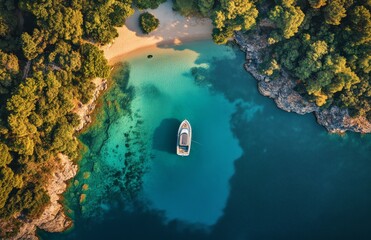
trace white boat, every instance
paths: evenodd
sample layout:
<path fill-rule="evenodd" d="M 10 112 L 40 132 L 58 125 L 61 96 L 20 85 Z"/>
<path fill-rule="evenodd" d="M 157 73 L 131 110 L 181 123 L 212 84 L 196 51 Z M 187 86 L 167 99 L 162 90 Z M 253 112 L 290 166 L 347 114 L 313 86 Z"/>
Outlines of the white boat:
<path fill-rule="evenodd" d="M 191 144 L 192 131 L 190 123 L 186 120 L 185 120 L 180 124 L 178 132 L 177 145 L 177 155 L 182 156 L 187 156 L 190 154 Z"/>

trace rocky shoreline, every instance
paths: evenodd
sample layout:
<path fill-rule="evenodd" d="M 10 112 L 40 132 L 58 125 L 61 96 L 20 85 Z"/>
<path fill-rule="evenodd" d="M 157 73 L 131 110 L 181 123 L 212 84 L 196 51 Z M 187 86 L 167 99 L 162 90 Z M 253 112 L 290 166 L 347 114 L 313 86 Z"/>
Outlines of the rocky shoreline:
<path fill-rule="evenodd" d="M 322 109 L 307 100 L 294 90 L 296 85 L 295 80 L 286 71 L 281 71 L 281 76 L 274 80 L 259 72 L 258 67 L 263 61 L 262 57 L 265 52 L 268 45 L 267 38 L 257 30 L 247 35 L 237 31 L 234 37 L 235 42 L 239 45 L 240 49 L 246 53 L 246 62 L 244 65 L 245 69 L 258 81 L 258 89 L 261 94 L 273 99 L 278 107 L 288 112 L 294 112 L 300 114 L 314 113 L 319 124 L 323 126 L 331 133 L 343 133 L 347 131 L 351 131 L 363 133 L 371 133 L 371 123 L 367 121 L 364 117 L 355 118 L 351 118 L 347 110 L 334 106 L 327 109 Z M 37 228 L 50 232 L 61 232 L 72 226 L 72 221 L 65 215 L 63 206 L 60 202 L 60 196 L 66 190 L 67 186 L 66 181 L 70 180 L 77 174 L 78 166 L 64 154 L 58 154 L 58 166 L 55 167 L 48 184 L 46 188 L 50 197 L 50 203 L 39 218 L 27 221 L 21 228 L 18 235 L 10 239 L 38 239 L 36 232 Z M 97 78 L 92 81 L 97 85 L 92 98 L 86 105 L 76 101 L 76 106 L 74 112 L 80 116 L 80 122 L 79 126 L 75 128 L 76 132 L 80 131 L 88 124 L 92 121 L 91 114 L 94 110 L 96 106 L 98 98 L 101 92 L 107 89 L 107 80 Z"/>
<path fill-rule="evenodd" d="M 281 69 L 280 77 L 274 80 L 258 71 L 258 67 L 263 61 L 263 54 L 265 54 L 268 46 L 267 36 L 261 33 L 260 28 L 248 34 L 244 34 L 240 32 L 236 32 L 234 38 L 235 42 L 239 45 L 240 49 L 246 53 L 246 62 L 244 65 L 245 69 L 258 81 L 258 90 L 262 95 L 273 98 L 278 107 L 288 112 L 294 112 L 300 114 L 314 113 L 318 123 L 326 128 L 331 133 L 345 133 L 346 131 L 350 131 L 364 133 L 371 133 L 371 124 L 365 117 L 351 118 L 347 109 L 343 109 L 333 106 L 327 109 L 319 108 L 313 103 L 308 101 L 293 89 L 296 85 L 295 80 L 288 73 Z"/>
<path fill-rule="evenodd" d="M 70 180 L 77 174 L 78 166 L 71 160 L 67 156 L 62 154 L 58 154 L 58 159 L 57 164 L 54 168 L 49 181 L 46 186 L 46 188 L 50 198 L 50 203 L 39 218 L 26 221 L 16 236 L 10 239 L 38 239 L 36 232 L 37 228 L 50 232 L 61 232 L 72 226 L 72 221 L 65 215 L 63 206 L 60 202 L 60 195 L 66 191 L 67 187 L 66 181 Z M 74 129 L 77 132 L 81 130 L 91 122 L 91 115 L 96 106 L 98 97 L 100 96 L 101 92 L 107 89 L 107 81 L 104 79 L 97 78 L 92 81 L 96 84 L 96 88 L 93 94 L 93 98 L 85 105 L 77 101 L 74 112 L 80 116 L 80 125 Z"/>

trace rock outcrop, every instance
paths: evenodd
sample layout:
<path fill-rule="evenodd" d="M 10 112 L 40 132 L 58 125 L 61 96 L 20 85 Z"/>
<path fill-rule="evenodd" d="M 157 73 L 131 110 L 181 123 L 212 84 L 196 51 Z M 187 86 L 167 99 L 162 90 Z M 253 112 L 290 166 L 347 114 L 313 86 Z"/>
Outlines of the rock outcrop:
<path fill-rule="evenodd" d="M 342 109 L 338 107 L 334 106 L 333 107 L 315 112 L 315 114 L 318 123 L 324 126 L 329 132 L 338 133 L 343 133 L 348 130 L 353 132 L 370 133 L 371 131 L 371 124 L 365 117 L 361 117 L 353 118 L 349 116 L 347 109 Z"/>
<path fill-rule="evenodd" d="M 49 203 L 40 217 L 36 219 L 27 219 L 16 236 L 11 239 L 39 239 L 36 235 L 36 229 L 38 228 L 50 232 L 61 232 L 72 226 L 72 221 L 65 215 L 63 207 L 59 201 L 62 193 L 66 191 L 67 186 L 66 181 L 73 178 L 76 174 L 78 169 L 77 165 L 72 162 L 66 155 L 58 154 L 58 160 L 53 168 L 49 182 L 45 185 L 50 198 L 50 203 Z M 80 117 L 80 125 L 74 130 L 79 131 L 91 121 L 90 115 L 96 107 L 96 101 L 103 90 L 107 89 L 107 80 L 98 78 L 93 80 L 96 86 L 96 88 L 93 94 L 93 98 L 86 104 L 82 104 L 77 102 L 74 110 Z"/>
<path fill-rule="evenodd" d="M 82 130 L 84 126 L 85 126 L 90 123 L 91 123 L 92 119 L 91 118 L 91 114 L 95 108 L 97 103 L 96 99 L 97 100 L 101 92 L 107 89 L 107 81 L 104 79 L 99 78 L 95 78 L 93 81 L 96 86 L 95 90 L 94 90 L 92 99 L 87 103 L 85 104 L 81 104 L 83 103 L 79 102 L 76 104 L 74 112 L 79 116 L 81 120 L 79 126 L 77 126 L 75 130 L 78 131 Z"/>
<path fill-rule="evenodd" d="M 316 104 L 307 100 L 294 90 L 295 86 L 296 86 L 295 79 L 282 69 L 280 75 L 280 76 L 273 79 L 263 74 L 259 70 L 259 64 L 262 64 L 263 55 L 267 53 L 267 48 L 268 44 L 267 40 L 267 36 L 260 32 L 259 27 L 257 30 L 248 34 L 237 32 L 234 37 L 235 41 L 246 54 L 246 59 L 245 68 L 258 82 L 258 86 L 259 92 L 263 95 L 273 99 L 279 108 L 289 112 L 294 112 L 299 114 L 314 113 L 317 119 L 317 122 L 326 128 L 330 133 L 343 133 L 347 131 L 351 131 L 363 133 L 371 133 L 371 123 L 364 117 L 353 118 L 349 116 L 348 110 L 333 106 L 327 109 L 317 107 Z"/>
<path fill-rule="evenodd" d="M 58 155 L 59 161 L 55 161 L 58 163 L 51 175 L 51 177 L 47 186 L 47 191 L 50 198 L 50 202 L 40 217 L 24 224 L 21 228 L 17 236 L 12 239 L 38 239 L 35 234 L 37 228 L 39 228 L 51 232 L 59 232 L 64 230 L 71 226 L 72 222 L 65 216 L 62 205 L 59 201 L 60 199 L 60 195 L 66 190 L 67 186 L 66 181 L 72 178 L 76 175 L 77 171 L 77 167 L 66 155 L 60 154 Z"/>

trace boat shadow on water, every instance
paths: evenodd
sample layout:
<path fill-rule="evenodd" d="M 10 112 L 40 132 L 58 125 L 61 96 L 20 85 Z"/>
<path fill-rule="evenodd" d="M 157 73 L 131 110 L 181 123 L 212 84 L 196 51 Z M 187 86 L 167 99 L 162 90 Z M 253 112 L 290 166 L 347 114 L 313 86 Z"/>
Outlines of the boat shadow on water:
<path fill-rule="evenodd" d="M 159 126 L 155 129 L 153 137 L 152 146 L 152 148 L 161 151 L 167 152 L 171 154 L 176 154 L 176 150 L 177 134 L 179 126 L 181 122 L 177 119 L 173 118 L 169 118 L 162 120 L 162 121 Z"/>

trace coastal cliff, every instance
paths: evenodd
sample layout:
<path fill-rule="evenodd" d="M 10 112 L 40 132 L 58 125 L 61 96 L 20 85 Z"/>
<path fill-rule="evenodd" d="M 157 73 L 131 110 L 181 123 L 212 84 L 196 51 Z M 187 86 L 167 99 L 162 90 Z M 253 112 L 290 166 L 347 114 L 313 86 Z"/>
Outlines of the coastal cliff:
<path fill-rule="evenodd" d="M 72 222 L 65 214 L 64 209 L 60 201 L 60 195 L 66 191 L 67 187 L 66 181 L 70 180 L 77 174 L 78 166 L 71 160 L 67 156 L 59 153 L 55 162 L 56 166 L 53 167 L 53 171 L 50 175 L 51 177 L 46 185 L 47 192 L 50 198 L 50 202 L 46 207 L 40 217 L 30 220 L 26 220 L 17 235 L 10 239 L 38 239 L 36 232 L 37 228 L 50 232 L 61 232 L 72 226 Z M 81 131 L 85 126 L 91 122 L 91 116 L 96 106 L 97 100 L 101 93 L 103 91 L 107 89 L 107 82 L 105 79 L 97 78 L 93 80 L 96 87 L 93 94 L 93 98 L 88 103 L 84 104 L 77 102 L 74 111 L 80 118 L 80 124 L 75 129 L 76 132 Z M 15 216 L 15 218 L 19 218 L 22 216 Z"/>
<path fill-rule="evenodd" d="M 314 103 L 307 100 L 297 92 L 294 89 L 296 85 L 295 80 L 297 80 L 284 70 L 280 70 L 280 76 L 274 79 L 260 72 L 258 66 L 263 63 L 263 55 L 267 52 L 268 44 L 268 37 L 260 31 L 260 27 L 256 28 L 258 29 L 245 34 L 238 32 L 235 33 L 234 38 L 235 42 L 239 45 L 240 49 L 246 53 L 246 62 L 244 65 L 245 69 L 258 81 L 258 90 L 263 95 L 271 98 L 274 100 L 278 107 L 288 112 L 294 112 L 300 114 L 314 113 L 318 123 L 326 128 L 330 133 L 342 133 L 349 131 L 364 133 L 371 133 L 371 124 L 365 117 L 351 118 L 347 109 L 342 109 L 336 106 L 333 106 L 329 108 L 320 108 Z"/>
<path fill-rule="evenodd" d="M 76 175 L 77 171 L 77 167 L 66 155 L 60 154 L 58 155 L 59 161 L 56 161 L 58 166 L 55 167 L 48 184 L 46 188 L 50 198 L 50 202 L 45 209 L 40 217 L 25 223 L 21 228 L 19 232 L 16 236 L 10 239 L 38 239 L 36 235 L 36 227 L 50 232 L 59 232 L 64 230 L 71 226 L 72 222 L 65 216 L 62 205 L 59 201 L 60 199 L 60 195 L 66 190 L 67 186 L 66 181 L 72 178 Z"/>

